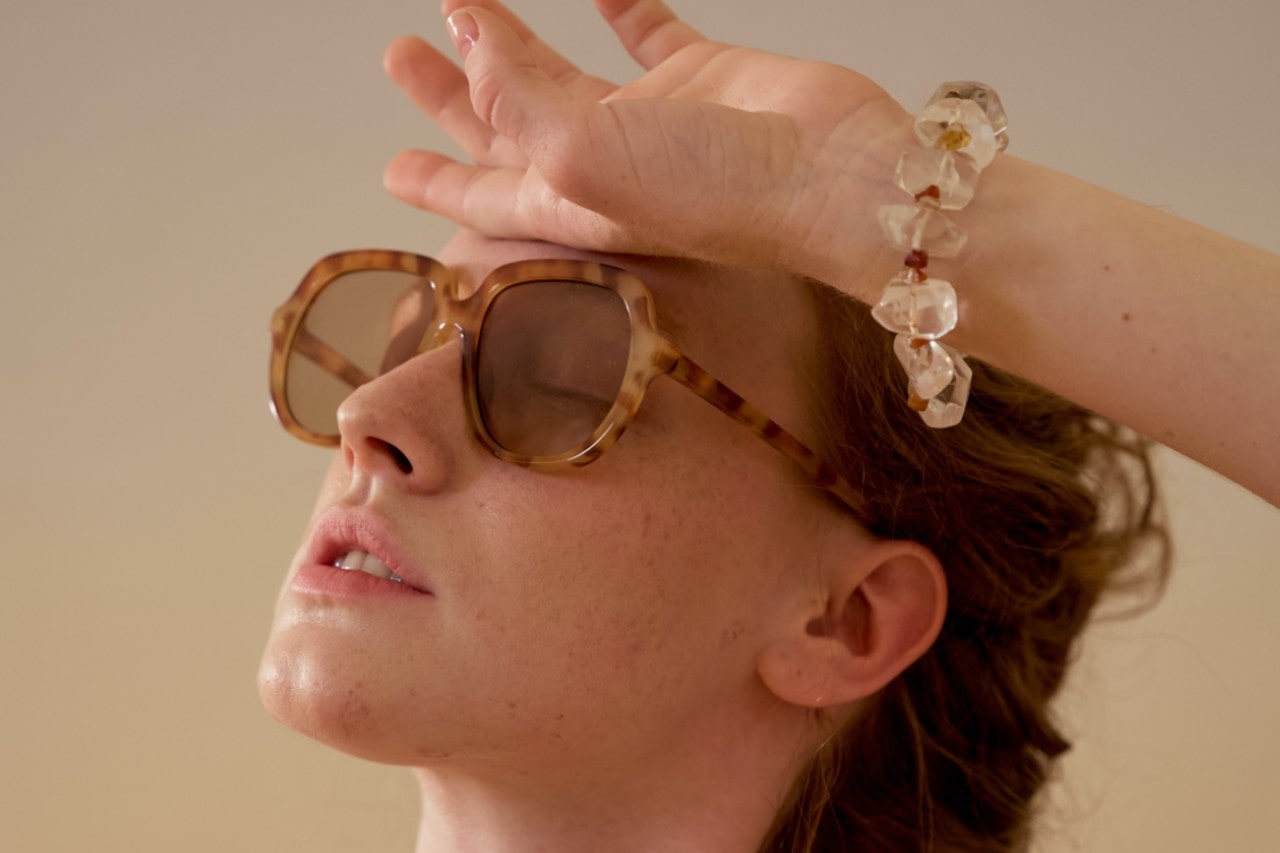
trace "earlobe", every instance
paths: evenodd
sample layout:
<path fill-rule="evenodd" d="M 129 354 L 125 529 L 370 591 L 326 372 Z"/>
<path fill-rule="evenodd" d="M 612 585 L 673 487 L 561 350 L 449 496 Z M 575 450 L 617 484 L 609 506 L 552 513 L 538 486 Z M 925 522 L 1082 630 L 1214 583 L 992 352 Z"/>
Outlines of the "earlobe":
<path fill-rule="evenodd" d="M 856 554 L 827 555 L 825 599 L 787 627 L 763 649 L 756 668 L 764 684 L 782 700 L 805 707 L 825 707 L 852 702 L 877 692 L 929 649 L 941 628 L 946 608 L 946 584 L 941 565 L 933 553 L 917 543 L 897 540 L 862 543 Z"/>

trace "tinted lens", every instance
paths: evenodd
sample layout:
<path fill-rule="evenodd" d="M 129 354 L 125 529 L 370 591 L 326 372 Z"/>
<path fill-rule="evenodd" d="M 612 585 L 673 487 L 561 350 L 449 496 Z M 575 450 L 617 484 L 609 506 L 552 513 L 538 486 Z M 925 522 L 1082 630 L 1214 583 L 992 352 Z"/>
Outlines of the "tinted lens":
<path fill-rule="evenodd" d="M 540 281 L 508 287 L 490 304 L 477 345 L 476 374 L 481 415 L 492 438 L 506 450 L 526 456 L 555 456 L 580 448 L 591 439 L 613 405 L 625 376 L 631 335 L 626 303 L 608 288 L 576 282 Z"/>
<path fill-rule="evenodd" d="M 430 321 L 432 293 L 429 285 L 420 277 L 402 271 L 366 270 L 346 273 L 326 286 L 308 308 L 286 366 L 286 399 L 293 416 L 306 430 L 323 435 L 337 435 L 337 408 L 355 388 L 414 356 Z"/>

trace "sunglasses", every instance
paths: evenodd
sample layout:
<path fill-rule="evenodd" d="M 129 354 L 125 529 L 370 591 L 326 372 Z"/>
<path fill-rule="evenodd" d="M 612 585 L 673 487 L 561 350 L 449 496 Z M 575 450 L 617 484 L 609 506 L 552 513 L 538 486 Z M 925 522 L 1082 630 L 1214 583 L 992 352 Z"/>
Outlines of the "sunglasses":
<path fill-rule="evenodd" d="M 863 502 L 849 484 L 803 443 L 688 358 L 657 330 L 653 297 L 641 280 L 620 268 L 574 260 L 524 260 L 496 268 L 473 294 L 460 299 L 458 282 L 447 267 L 430 257 L 390 250 L 356 250 L 334 253 L 317 262 L 271 320 L 270 390 L 273 413 L 289 433 L 312 444 L 339 445 L 338 409 L 351 391 L 460 333 L 464 393 L 470 424 L 478 440 L 497 458 L 523 467 L 552 471 L 587 465 L 613 446 L 637 413 L 649 383 L 666 374 L 751 431 L 795 463 L 807 477 L 857 513 Z"/>

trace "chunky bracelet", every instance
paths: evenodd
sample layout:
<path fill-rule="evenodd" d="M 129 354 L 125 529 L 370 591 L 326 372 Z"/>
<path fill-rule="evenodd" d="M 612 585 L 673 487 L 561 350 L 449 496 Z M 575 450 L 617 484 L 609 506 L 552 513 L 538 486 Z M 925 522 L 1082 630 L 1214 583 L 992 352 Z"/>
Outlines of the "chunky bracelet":
<path fill-rule="evenodd" d="M 879 220 L 891 244 L 906 253 L 903 269 L 889 283 L 871 314 L 885 328 L 895 334 L 894 350 L 908 377 L 908 403 L 930 427 L 943 428 L 959 424 L 966 406 L 972 373 L 962 354 L 939 340 L 958 323 L 957 297 L 951 283 L 925 274 L 930 257 L 955 257 L 964 246 L 967 236 L 941 211 L 962 209 L 972 198 L 979 174 L 1007 144 L 1007 118 L 995 91 L 977 82 L 954 82 L 939 87 L 915 121 L 915 134 L 926 147 L 905 152 L 898 163 L 894 182 L 914 199 L 914 204 L 884 205 L 879 212 Z"/>

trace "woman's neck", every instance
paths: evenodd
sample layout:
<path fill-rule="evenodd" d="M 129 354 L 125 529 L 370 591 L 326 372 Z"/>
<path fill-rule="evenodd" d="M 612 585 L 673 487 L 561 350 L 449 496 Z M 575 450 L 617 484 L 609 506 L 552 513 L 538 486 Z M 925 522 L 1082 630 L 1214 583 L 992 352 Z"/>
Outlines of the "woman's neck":
<path fill-rule="evenodd" d="M 627 853 L 631 851 L 755 853 L 805 761 L 806 748 L 796 744 L 805 737 L 796 728 L 749 731 L 728 726 L 721 731 L 683 737 L 655 752 L 594 764 L 569 762 L 567 754 L 521 767 L 510 765 L 484 767 L 451 759 L 418 771 L 423 803 L 416 853 L 536 853 Z"/>

